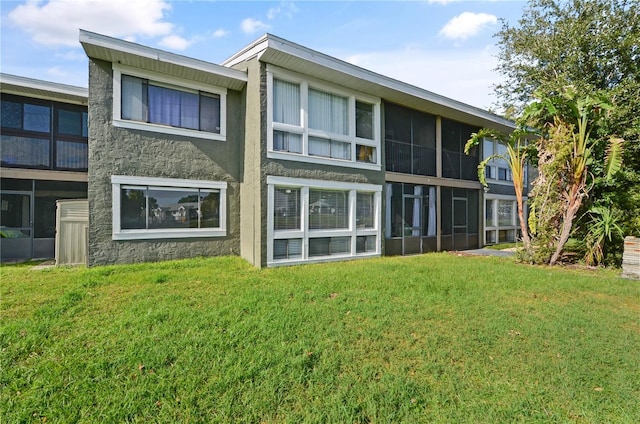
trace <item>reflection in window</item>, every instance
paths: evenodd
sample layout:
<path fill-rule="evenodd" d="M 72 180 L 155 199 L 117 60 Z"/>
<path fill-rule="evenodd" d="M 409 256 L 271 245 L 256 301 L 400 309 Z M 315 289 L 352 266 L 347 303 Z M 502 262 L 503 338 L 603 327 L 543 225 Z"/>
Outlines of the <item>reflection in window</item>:
<path fill-rule="evenodd" d="M 348 192 L 342 191 L 338 191 L 316 190 L 312 189 L 309 194 L 309 229 L 337 229 L 348 228 Z"/>
<path fill-rule="evenodd" d="M 513 225 L 513 201 L 507 200 L 498 200 L 498 226 L 508 226 Z"/>
<path fill-rule="evenodd" d="M 219 190 L 189 189 L 173 189 L 169 188 L 125 186 L 121 190 L 121 198 L 120 223 L 121 229 L 197 228 L 220 228 L 219 214 L 220 198 Z"/>
<path fill-rule="evenodd" d="M 358 101 L 356 101 L 356 137 L 374 140 L 374 105 Z"/>
<path fill-rule="evenodd" d="M 374 198 L 374 194 L 370 192 L 358 192 L 357 195 L 356 205 L 357 211 L 356 215 L 357 219 L 357 228 L 374 228 L 375 208 Z"/>
<path fill-rule="evenodd" d="M 302 257 L 302 239 L 278 239 L 274 241 L 274 253 L 273 255 L 274 259 L 298 259 Z"/>
<path fill-rule="evenodd" d="M 309 257 L 327 256 L 345 254 L 350 253 L 351 249 L 351 237 L 324 237 L 322 238 L 313 238 L 309 239 Z"/>
<path fill-rule="evenodd" d="M 300 219 L 301 209 L 300 188 L 279 187 L 275 187 L 274 210 L 274 230 L 300 229 Z"/>

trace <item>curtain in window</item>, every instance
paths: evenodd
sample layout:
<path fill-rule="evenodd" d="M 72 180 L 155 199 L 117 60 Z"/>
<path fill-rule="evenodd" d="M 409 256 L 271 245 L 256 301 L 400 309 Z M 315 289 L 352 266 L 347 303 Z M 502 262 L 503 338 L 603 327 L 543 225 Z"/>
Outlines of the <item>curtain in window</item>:
<path fill-rule="evenodd" d="M 414 188 L 414 195 L 416 196 L 413 200 L 413 218 L 412 225 L 413 229 L 412 232 L 412 236 L 420 236 L 421 220 L 421 208 L 422 186 L 416 185 Z"/>
<path fill-rule="evenodd" d="M 427 236 L 436 236 L 436 187 L 429 187 L 429 214 L 428 221 Z"/>
<path fill-rule="evenodd" d="M 296 153 L 302 153 L 302 136 L 299 134 L 289 133 L 281 131 L 274 131 L 273 140 L 273 146 L 274 150 L 279 151 L 284 151 Z"/>
<path fill-rule="evenodd" d="M 220 96 L 200 95 L 200 130 L 215 133 L 220 133 Z"/>
<path fill-rule="evenodd" d="M 351 158 L 351 143 L 347 143 L 338 141 L 331 140 L 331 157 L 334 158 L 350 160 Z"/>
<path fill-rule="evenodd" d="M 315 129 L 344 135 L 348 135 L 348 103 L 347 98 L 312 89 L 309 89 L 309 127 Z"/>
<path fill-rule="evenodd" d="M 300 126 L 300 88 L 298 84 L 288 82 L 274 79 L 273 92 L 273 121 L 283 123 Z"/>
<path fill-rule="evenodd" d="M 146 122 L 146 90 L 143 90 L 143 79 L 122 75 L 121 84 L 122 91 L 121 96 L 121 115 L 123 119 L 133 120 Z"/>
<path fill-rule="evenodd" d="M 198 94 L 179 91 L 157 86 L 149 85 L 148 89 L 149 117 L 150 122 L 191 129 L 199 129 L 198 118 L 199 120 L 199 98 Z"/>
<path fill-rule="evenodd" d="M 314 137 L 309 137 L 309 155 L 322 156 L 327 157 L 331 157 L 331 142 L 330 140 Z"/>

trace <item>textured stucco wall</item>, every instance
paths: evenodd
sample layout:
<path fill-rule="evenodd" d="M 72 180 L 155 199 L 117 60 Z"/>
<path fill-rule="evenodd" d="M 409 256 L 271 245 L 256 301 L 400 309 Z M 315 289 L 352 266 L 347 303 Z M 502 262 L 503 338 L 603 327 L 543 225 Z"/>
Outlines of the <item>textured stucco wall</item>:
<path fill-rule="evenodd" d="M 229 89 L 227 96 L 227 140 L 223 142 L 168 135 L 159 133 L 118 128 L 112 125 L 112 74 L 111 63 L 91 59 L 89 65 L 89 172 L 88 176 L 89 220 L 89 234 L 88 265 L 153 261 L 190 257 L 240 254 L 240 209 L 239 180 L 243 150 L 244 130 L 243 94 Z M 112 241 L 112 192 L 110 179 L 112 175 L 142 176 L 168 178 L 178 178 L 227 182 L 227 237 L 123 241 Z"/>

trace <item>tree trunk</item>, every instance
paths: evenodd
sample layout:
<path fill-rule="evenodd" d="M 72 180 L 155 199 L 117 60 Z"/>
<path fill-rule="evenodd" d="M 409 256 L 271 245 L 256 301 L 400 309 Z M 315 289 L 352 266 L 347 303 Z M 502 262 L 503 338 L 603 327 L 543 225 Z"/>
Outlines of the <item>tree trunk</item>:
<path fill-rule="evenodd" d="M 550 260 L 549 265 L 554 265 L 558 260 L 563 250 L 564 246 L 568 240 L 571 233 L 573 221 L 581 205 L 582 197 L 582 188 L 585 184 L 579 184 L 575 183 L 568 195 L 568 206 L 565 213 L 563 215 L 563 222 L 559 240 L 556 246 L 556 249 Z"/>

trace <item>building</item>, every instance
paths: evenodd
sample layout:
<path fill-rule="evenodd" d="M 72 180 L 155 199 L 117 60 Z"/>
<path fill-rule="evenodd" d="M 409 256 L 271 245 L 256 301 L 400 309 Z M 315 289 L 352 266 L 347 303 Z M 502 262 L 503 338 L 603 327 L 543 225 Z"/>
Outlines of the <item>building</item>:
<path fill-rule="evenodd" d="M 481 148 L 467 156 L 462 150 L 471 133 L 484 126 L 508 132 L 514 125 L 504 118 L 367 70 L 272 35 L 267 34 L 219 65 L 81 30 L 80 41 L 89 59 L 88 132 L 89 265 L 161 260 L 197 256 L 239 254 L 257 267 L 380 256 L 476 248 L 485 244 L 485 193 L 477 177 L 477 165 L 483 153 Z"/>
<path fill-rule="evenodd" d="M 87 89 L 42 81 L 0 73 L 1 110 L 0 219 L 0 259 L 5 260 L 17 260 L 35 258 L 53 258 L 56 226 L 56 200 L 63 199 L 87 198 L 88 141 L 87 120 Z"/>

